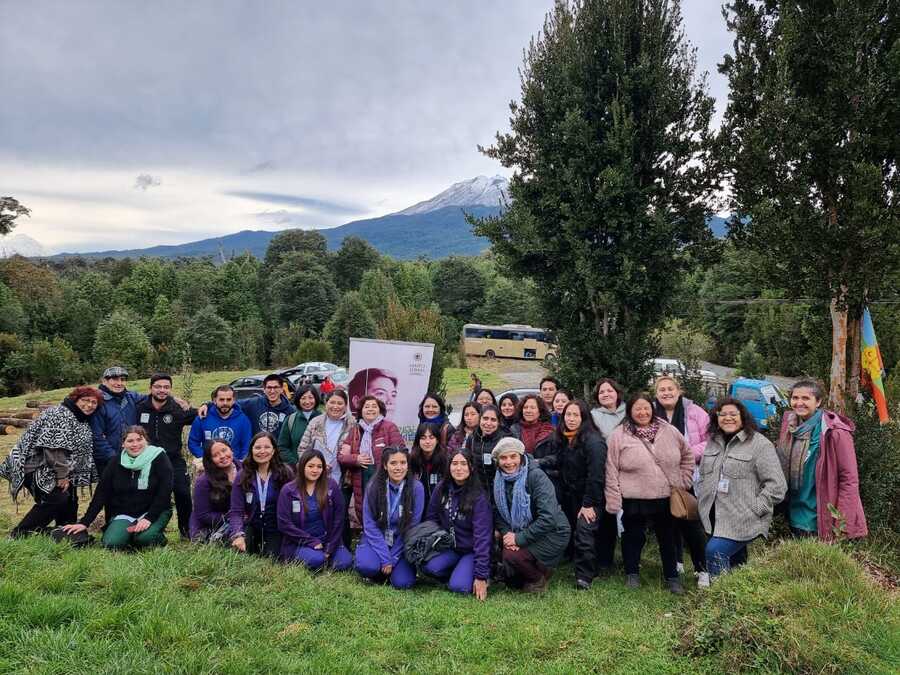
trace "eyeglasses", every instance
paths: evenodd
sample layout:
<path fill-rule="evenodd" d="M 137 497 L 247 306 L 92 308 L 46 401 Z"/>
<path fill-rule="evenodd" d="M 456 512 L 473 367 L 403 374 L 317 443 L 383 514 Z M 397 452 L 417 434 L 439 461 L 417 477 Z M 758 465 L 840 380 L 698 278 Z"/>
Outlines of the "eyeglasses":
<path fill-rule="evenodd" d="M 740 419 L 740 413 L 722 412 L 721 411 L 717 413 L 717 418 L 728 419 Z"/>

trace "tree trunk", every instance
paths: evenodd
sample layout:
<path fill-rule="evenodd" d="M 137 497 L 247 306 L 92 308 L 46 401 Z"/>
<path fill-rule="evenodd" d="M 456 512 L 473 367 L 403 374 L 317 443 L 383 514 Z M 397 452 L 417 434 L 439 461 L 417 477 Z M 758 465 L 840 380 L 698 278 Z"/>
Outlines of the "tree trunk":
<path fill-rule="evenodd" d="M 849 399 L 855 401 L 860 389 L 861 361 L 861 330 L 860 319 L 856 317 L 855 312 L 848 322 L 848 336 L 849 364 L 848 387 L 847 391 Z"/>
<path fill-rule="evenodd" d="M 834 410 L 843 413 L 845 409 L 846 377 L 847 373 L 847 321 L 848 311 L 846 307 L 841 308 L 839 298 L 832 298 L 830 308 L 832 324 L 832 361 L 830 375 L 829 407 Z"/>

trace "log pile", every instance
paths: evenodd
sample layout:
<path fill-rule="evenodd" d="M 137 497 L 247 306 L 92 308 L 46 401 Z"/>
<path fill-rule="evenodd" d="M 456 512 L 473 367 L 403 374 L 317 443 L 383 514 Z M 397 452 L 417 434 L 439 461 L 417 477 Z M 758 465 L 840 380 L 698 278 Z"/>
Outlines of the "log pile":
<path fill-rule="evenodd" d="M 24 408 L 0 410 L 0 435 L 9 435 L 15 432 L 16 429 L 22 429 L 27 428 L 44 410 L 56 404 L 49 401 L 35 400 L 27 400 Z"/>

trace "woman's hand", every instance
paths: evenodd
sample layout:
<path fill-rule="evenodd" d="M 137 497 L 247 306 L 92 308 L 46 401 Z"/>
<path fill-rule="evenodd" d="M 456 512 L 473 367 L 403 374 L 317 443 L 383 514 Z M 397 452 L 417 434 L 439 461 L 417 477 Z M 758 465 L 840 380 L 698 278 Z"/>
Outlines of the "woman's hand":
<path fill-rule="evenodd" d="M 246 541 L 244 536 L 239 536 L 232 540 L 232 547 L 241 552 L 246 552 Z"/>
<path fill-rule="evenodd" d="M 386 576 L 390 576 L 392 572 L 394 566 L 391 564 L 386 564 L 381 567 L 381 572 Z"/>
<path fill-rule="evenodd" d="M 70 483 L 69 479 L 66 478 L 58 480 L 56 484 L 59 489 L 64 492 L 68 490 Z"/>
<path fill-rule="evenodd" d="M 319 543 L 315 545 L 314 544 L 313 549 L 317 550 L 321 550 L 323 549 L 323 545 L 320 543 Z"/>
<path fill-rule="evenodd" d="M 368 466 L 374 464 L 374 458 L 370 455 L 359 454 L 361 455 L 357 455 L 357 463 L 361 466 Z"/>
<path fill-rule="evenodd" d="M 583 518 L 588 523 L 592 523 L 596 520 L 597 516 L 596 511 L 593 507 L 582 507 L 579 511 L 577 515 L 578 518 Z"/>
<path fill-rule="evenodd" d="M 148 529 L 152 523 L 147 518 L 141 518 L 126 530 L 126 531 L 133 533 L 139 533 L 144 531 Z"/>
<path fill-rule="evenodd" d="M 516 543 L 515 535 L 513 532 L 509 532 L 503 535 L 503 547 L 513 551 L 520 549 Z"/>
<path fill-rule="evenodd" d="M 486 580 L 480 579 L 475 579 L 473 585 L 473 593 L 479 601 L 483 601 L 486 599 L 487 595 L 488 584 Z"/>
<path fill-rule="evenodd" d="M 65 525 L 61 528 L 67 535 L 71 535 L 86 531 L 88 529 L 85 525 L 78 523 L 74 523 L 72 524 Z"/>

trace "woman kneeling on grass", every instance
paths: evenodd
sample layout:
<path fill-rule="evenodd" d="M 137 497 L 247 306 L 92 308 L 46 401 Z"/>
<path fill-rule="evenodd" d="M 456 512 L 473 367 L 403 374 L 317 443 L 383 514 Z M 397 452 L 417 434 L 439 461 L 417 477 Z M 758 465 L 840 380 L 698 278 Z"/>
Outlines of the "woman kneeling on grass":
<path fill-rule="evenodd" d="M 236 550 L 276 557 L 280 554 L 281 535 L 277 527 L 276 507 L 279 494 L 283 486 L 293 480 L 294 474 L 290 467 L 284 464 L 276 448 L 276 441 L 271 433 L 263 431 L 255 435 L 250 442 L 250 449 L 235 480 L 231 493 L 229 517 L 231 544 Z"/>
<path fill-rule="evenodd" d="M 774 508 L 785 496 L 787 485 L 775 448 L 769 440 L 756 431 L 753 418 L 741 402 L 732 398 L 725 398 L 718 402 L 712 412 L 709 427 L 709 438 L 700 461 L 700 475 L 697 487 L 698 506 L 702 525 L 711 538 L 707 543 L 705 553 L 708 571 L 713 578 L 746 561 L 748 544 L 759 536 L 766 537 L 772 519 Z"/>
<path fill-rule="evenodd" d="M 278 498 L 277 515 L 278 528 L 282 535 L 281 557 L 287 562 L 300 562 L 312 571 L 318 571 L 327 566 L 336 571 L 348 570 L 352 564 L 351 554 L 341 542 L 346 508 L 345 501 L 337 483 L 330 479 L 324 454 L 315 448 L 302 452 L 298 463 L 296 480 L 288 483 L 282 488 Z"/>
<path fill-rule="evenodd" d="M 229 530 L 228 515 L 230 508 L 232 487 L 238 472 L 238 468 L 234 461 L 232 448 L 227 441 L 220 439 L 206 440 L 202 457 L 203 473 L 196 479 L 194 489 L 194 501 L 189 524 L 191 541 L 195 543 L 227 543 Z"/>
<path fill-rule="evenodd" d="M 388 578 L 393 587 L 399 589 L 411 588 L 415 584 L 416 571 L 404 557 L 405 536 L 409 529 L 420 522 L 425 504 L 424 488 L 409 470 L 409 461 L 405 447 L 387 447 L 381 454 L 379 469 L 366 490 L 363 512 L 363 533 L 356 550 L 355 568 L 364 578 L 382 581 Z"/>
<path fill-rule="evenodd" d="M 524 444 L 520 440 L 508 437 L 500 440 L 492 451 L 499 469 L 495 475 L 493 489 L 495 508 L 495 525 L 502 540 L 502 558 L 506 583 L 514 587 L 522 587 L 526 592 L 539 593 L 546 590 L 553 570 L 559 563 L 569 541 L 571 530 L 567 519 L 558 504 L 553 484 L 530 456 L 526 456 Z"/>
<path fill-rule="evenodd" d="M 423 572 L 447 583 L 451 591 L 464 594 L 472 593 L 480 600 L 486 600 L 490 567 L 491 538 L 493 527 L 490 500 L 481 485 L 472 455 L 467 451 L 455 451 L 450 459 L 445 479 L 436 487 L 429 502 L 427 519 L 454 534 L 455 548 L 438 554 L 424 565 Z"/>
<path fill-rule="evenodd" d="M 111 549 L 137 548 L 166 545 L 164 530 L 171 517 L 171 500 L 173 485 L 173 468 L 164 448 L 149 445 L 146 431 L 141 426 L 130 426 L 125 429 L 123 449 L 118 462 L 109 462 L 83 518 L 77 523 L 64 526 L 63 531 L 69 536 L 86 531 L 101 510 L 105 510 L 106 524 L 101 545 Z"/>

